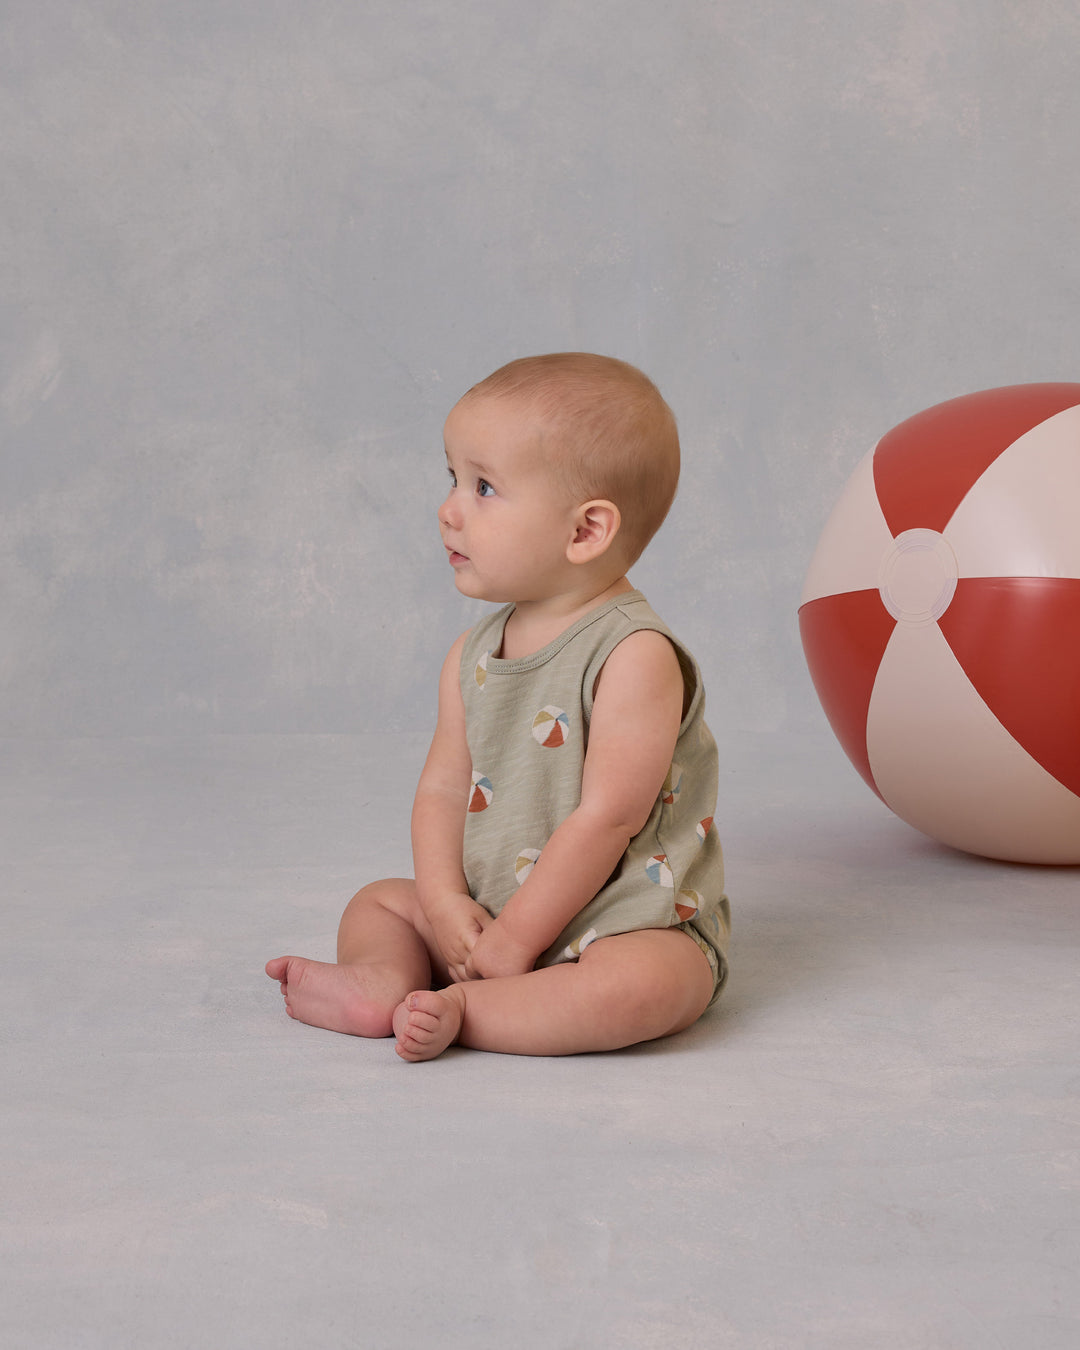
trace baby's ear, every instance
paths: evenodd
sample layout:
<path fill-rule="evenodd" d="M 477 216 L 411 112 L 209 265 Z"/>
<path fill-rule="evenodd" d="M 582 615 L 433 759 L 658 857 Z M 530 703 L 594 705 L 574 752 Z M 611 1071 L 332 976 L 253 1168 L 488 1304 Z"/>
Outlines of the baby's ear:
<path fill-rule="evenodd" d="M 567 550 L 567 556 L 571 562 L 580 563 L 589 562 L 599 557 L 609 548 L 616 536 L 621 525 L 621 517 L 618 507 L 608 500 L 592 500 L 579 507 L 575 520 L 575 531 Z"/>

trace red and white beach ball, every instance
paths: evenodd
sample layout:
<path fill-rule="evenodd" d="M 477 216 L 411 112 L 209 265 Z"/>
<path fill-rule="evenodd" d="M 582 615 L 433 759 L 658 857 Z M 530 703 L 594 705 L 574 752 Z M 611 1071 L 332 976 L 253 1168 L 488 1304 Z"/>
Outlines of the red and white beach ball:
<path fill-rule="evenodd" d="M 990 857 L 1028 863 L 1080 864 L 1080 384 L 1035 384 L 993 389 L 951 400 L 911 417 L 888 433 L 858 465 L 825 527 L 807 575 L 799 615 L 804 652 L 822 706 L 843 748 L 870 787 L 905 821 L 949 846 Z"/>

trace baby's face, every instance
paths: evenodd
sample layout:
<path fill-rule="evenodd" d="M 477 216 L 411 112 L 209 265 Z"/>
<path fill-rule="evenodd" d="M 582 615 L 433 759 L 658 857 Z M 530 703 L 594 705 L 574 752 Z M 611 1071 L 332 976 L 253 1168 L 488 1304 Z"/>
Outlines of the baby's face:
<path fill-rule="evenodd" d="M 444 438 L 451 488 L 439 512 L 441 533 L 458 589 L 468 596 L 492 601 L 521 603 L 552 598 L 565 582 L 568 568 L 567 547 L 574 537 L 576 504 L 561 490 L 545 461 L 539 427 L 514 399 L 474 396 L 456 404 L 445 423 Z"/>

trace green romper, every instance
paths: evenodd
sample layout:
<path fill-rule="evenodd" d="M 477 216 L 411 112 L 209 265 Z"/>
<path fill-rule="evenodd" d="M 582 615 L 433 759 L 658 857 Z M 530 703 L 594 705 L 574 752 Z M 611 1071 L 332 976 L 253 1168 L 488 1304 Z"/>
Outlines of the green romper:
<path fill-rule="evenodd" d="M 492 614 L 469 632 L 462 653 L 460 679 L 473 772 L 464 840 L 464 867 L 471 895 L 494 916 L 524 881 L 552 832 L 579 805 L 594 685 L 607 657 L 624 638 L 639 630 L 659 631 L 673 643 L 683 672 L 688 701 L 670 772 L 644 828 L 633 838 L 611 877 L 537 961 L 539 967 L 575 960 L 594 939 L 646 928 L 681 927 L 704 951 L 714 972 L 716 997 L 727 975 L 726 946 L 731 923 L 724 888 L 722 851 L 714 820 L 719 766 L 716 745 L 703 719 L 704 695 L 697 664 L 637 591 L 627 592 L 594 609 L 540 651 L 513 662 L 496 657 L 512 604 Z"/>

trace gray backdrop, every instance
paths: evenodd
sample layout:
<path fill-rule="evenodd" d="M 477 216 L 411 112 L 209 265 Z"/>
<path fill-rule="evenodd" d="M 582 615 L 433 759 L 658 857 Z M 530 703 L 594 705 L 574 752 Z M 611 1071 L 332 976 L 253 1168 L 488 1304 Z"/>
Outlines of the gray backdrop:
<path fill-rule="evenodd" d="M 804 673 L 795 617 L 803 574 L 824 519 L 854 464 L 885 429 L 937 400 L 1004 382 L 1080 378 L 1076 188 L 1080 140 L 1080 20 L 1076 0 L 622 0 L 0 0 L 0 905 L 6 951 L 0 1062 L 0 1298 L 3 1350 L 523 1349 L 897 1350 L 1080 1346 L 1076 1056 L 1080 935 L 1075 870 L 1001 866 L 940 848 L 893 817 L 843 760 Z M 390 1047 L 290 1022 L 262 963 L 284 951 L 331 958 L 340 906 L 364 880 L 409 869 L 408 814 L 443 651 L 479 610 L 456 595 L 437 536 L 443 415 L 464 388 L 513 355 L 568 346 L 612 351 L 650 370 L 679 414 L 687 453 L 681 501 L 635 577 L 702 660 L 723 761 L 719 811 L 735 920 L 731 984 L 717 1008 L 683 1036 L 609 1055 L 547 1060 L 452 1051 L 429 1066 L 402 1066 Z"/>
<path fill-rule="evenodd" d="M 431 718 L 434 671 L 447 644 L 478 612 L 456 595 L 438 543 L 434 513 L 445 483 L 439 430 L 462 389 L 514 355 L 570 347 L 614 353 L 649 370 L 677 409 L 686 448 L 682 498 L 634 579 L 701 657 L 713 726 L 779 732 L 823 725 L 801 661 L 794 618 L 802 575 L 823 521 L 852 465 L 884 430 L 916 409 L 980 386 L 1080 375 L 1077 225 L 1080 18 L 1058 0 L 834 0 L 826 7 L 789 0 L 538 0 L 304 0 L 66 0 L 6 0 L 0 7 L 0 428 L 0 735 L 74 735 L 356 731 L 415 726 Z"/>

